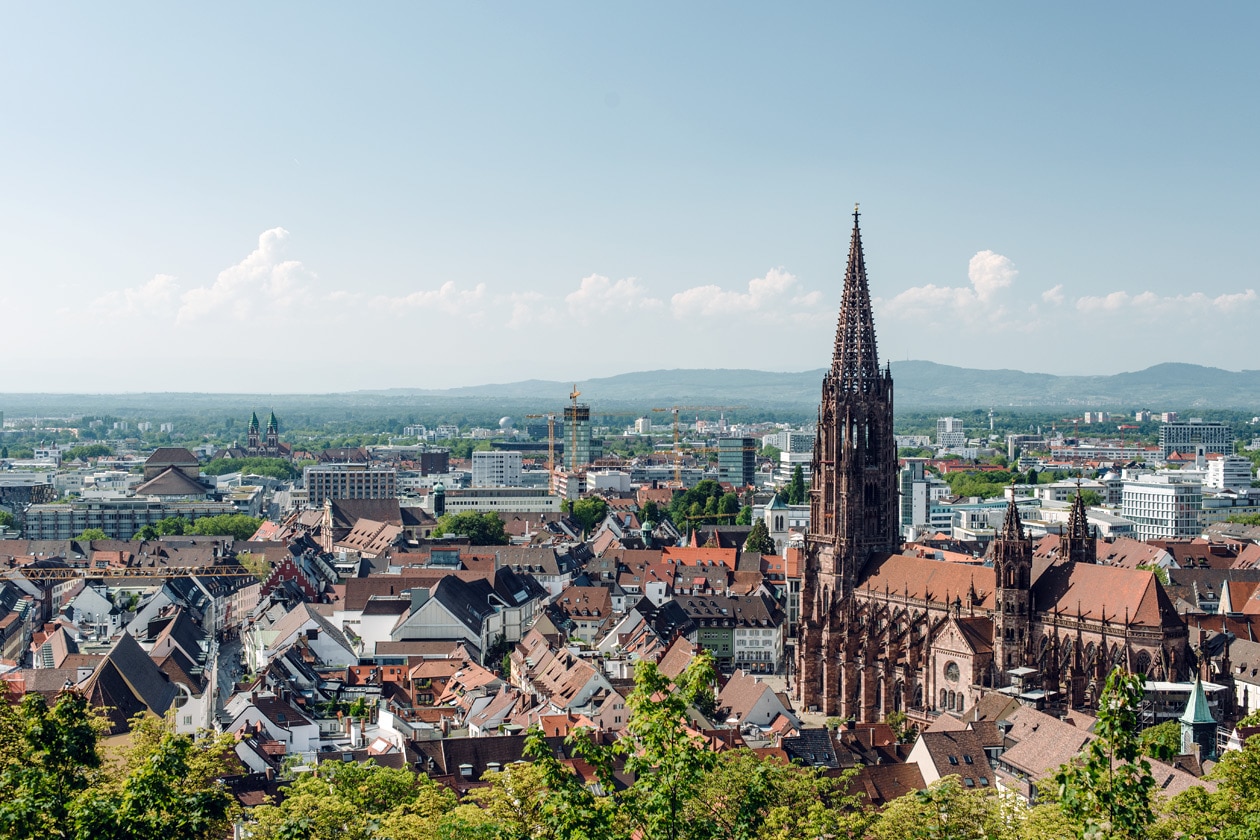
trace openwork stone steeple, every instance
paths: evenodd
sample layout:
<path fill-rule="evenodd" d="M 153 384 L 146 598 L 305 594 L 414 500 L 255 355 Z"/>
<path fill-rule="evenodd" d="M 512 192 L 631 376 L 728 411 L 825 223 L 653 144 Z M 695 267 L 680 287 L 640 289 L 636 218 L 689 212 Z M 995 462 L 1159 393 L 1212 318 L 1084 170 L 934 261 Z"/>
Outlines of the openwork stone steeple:
<path fill-rule="evenodd" d="M 859 574 L 873 557 L 895 553 L 900 549 L 896 446 L 893 434 L 893 386 L 890 369 L 880 370 L 858 213 L 856 208 L 832 361 L 823 381 L 811 476 L 811 520 L 806 542 L 805 579 L 802 594 L 803 627 L 799 676 L 801 697 L 805 707 L 817 706 L 827 714 L 841 714 L 865 720 L 874 703 L 874 684 L 858 676 L 841 647 L 844 615 Z"/>
<path fill-rule="evenodd" d="M 1069 516 L 1067 526 L 1060 538 L 1060 557 L 1072 563 L 1095 563 L 1097 559 L 1095 538 L 1091 533 L 1079 480 L 1077 490 Z"/>
<path fill-rule="evenodd" d="M 859 393 L 869 393 L 878 389 L 882 381 L 878 363 L 876 340 L 866 269 L 859 225 L 859 212 L 855 205 L 853 216 L 854 220 L 840 312 L 834 346 L 831 374 L 839 389 Z"/>

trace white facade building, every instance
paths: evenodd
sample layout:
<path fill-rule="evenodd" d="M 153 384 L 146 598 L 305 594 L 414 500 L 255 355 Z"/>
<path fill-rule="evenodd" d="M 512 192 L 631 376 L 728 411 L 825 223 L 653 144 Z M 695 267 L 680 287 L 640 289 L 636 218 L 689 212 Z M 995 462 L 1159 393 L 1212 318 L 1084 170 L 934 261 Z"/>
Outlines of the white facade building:
<path fill-rule="evenodd" d="M 1191 538 L 1201 534 L 1202 485 L 1197 477 L 1180 477 L 1175 474 L 1143 475 L 1123 483 L 1121 515 L 1135 524 L 1135 537 L 1141 540 Z"/>
<path fill-rule="evenodd" d="M 938 418 L 937 429 L 937 447 L 963 447 L 966 443 L 966 434 L 962 419 L 951 417 Z"/>
<path fill-rule="evenodd" d="M 1251 461 L 1246 457 L 1230 454 L 1208 461 L 1206 478 L 1204 482 L 1204 488 L 1217 491 L 1225 490 L 1244 491 L 1250 489 L 1253 474 Z"/>
<path fill-rule="evenodd" d="M 518 451 L 510 451 L 493 450 L 472 452 L 472 487 L 521 487 L 522 453 Z"/>

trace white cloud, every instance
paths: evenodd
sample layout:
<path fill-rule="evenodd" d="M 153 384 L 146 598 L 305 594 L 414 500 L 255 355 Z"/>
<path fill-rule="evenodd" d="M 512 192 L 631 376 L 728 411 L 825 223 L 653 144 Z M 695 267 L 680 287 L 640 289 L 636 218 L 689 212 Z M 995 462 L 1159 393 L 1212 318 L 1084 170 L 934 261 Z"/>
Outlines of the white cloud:
<path fill-rule="evenodd" d="M 1222 294 L 1212 298 L 1198 291 L 1187 295 L 1163 296 L 1151 291 L 1146 291 L 1133 295 L 1124 291 L 1117 291 L 1101 296 L 1083 296 L 1076 300 L 1076 308 L 1083 313 L 1109 313 L 1122 311 L 1139 312 L 1147 316 L 1167 314 L 1172 315 L 1193 316 L 1207 313 L 1232 314 L 1248 309 L 1260 299 L 1255 290 L 1247 289 L 1242 292 Z"/>
<path fill-rule="evenodd" d="M 746 291 L 726 290 L 714 284 L 694 287 L 675 294 L 671 297 L 671 311 L 676 318 L 754 313 L 769 320 L 796 319 L 812 319 L 821 314 L 814 310 L 823 298 L 822 292 L 801 290 L 798 278 L 782 268 L 768 270 L 765 276 L 751 279 L 748 283 Z M 822 313 L 830 317 L 835 313 Z"/>
<path fill-rule="evenodd" d="M 606 276 L 592 274 L 581 279 L 578 289 L 566 295 L 565 300 L 571 314 L 579 316 L 620 312 L 635 309 L 652 309 L 662 307 L 662 301 L 651 296 L 635 277 L 628 277 L 613 281 Z"/>
<path fill-rule="evenodd" d="M 1063 292 L 1063 285 L 1059 284 L 1042 293 L 1041 298 L 1043 302 L 1055 306 L 1061 305 L 1065 299 Z"/>
<path fill-rule="evenodd" d="M 420 290 L 399 296 L 377 296 L 374 300 L 375 304 L 387 307 L 392 310 L 403 308 L 419 308 L 436 309 L 445 313 L 469 316 L 479 313 L 479 306 L 486 297 L 486 286 L 483 282 L 468 290 L 461 290 L 454 281 L 447 281 L 436 289 Z"/>
<path fill-rule="evenodd" d="M 983 250 L 974 255 L 969 262 L 968 276 L 978 298 L 983 301 L 989 300 L 997 290 L 1009 287 L 1018 272 L 1009 258 L 989 250 Z"/>
<path fill-rule="evenodd" d="M 92 306 L 95 313 L 109 317 L 119 317 L 154 314 L 168 310 L 173 302 L 178 291 L 178 285 L 175 278 L 170 275 L 160 274 L 153 277 L 149 282 L 139 286 L 110 291 L 94 300 Z"/>
<path fill-rule="evenodd" d="M 266 310 L 290 307 L 300 301 L 305 292 L 304 281 L 313 277 L 299 261 L 281 260 L 281 253 L 289 235 L 287 230 L 278 227 L 265 231 L 259 238 L 258 247 L 241 262 L 222 271 L 211 285 L 193 288 L 184 293 L 177 317 L 180 322 L 194 321 L 209 316 L 223 313 L 236 320 L 246 320 L 259 305 Z"/>
<path fill-rule="evenodd" d="M 998 292 L 1011 286 L 1018 272 L 1009 258 L 987 249 L 977 253 L 969 260 L 968 271 L 969 285 L 956 287 L 931 284 L 908 288 L 883 304 L 883 310 L 895 317 L 946 315 L 952 319 L 960 317 L 973 320 L 998 319 L 1007 314 L 999 299 Z"/>

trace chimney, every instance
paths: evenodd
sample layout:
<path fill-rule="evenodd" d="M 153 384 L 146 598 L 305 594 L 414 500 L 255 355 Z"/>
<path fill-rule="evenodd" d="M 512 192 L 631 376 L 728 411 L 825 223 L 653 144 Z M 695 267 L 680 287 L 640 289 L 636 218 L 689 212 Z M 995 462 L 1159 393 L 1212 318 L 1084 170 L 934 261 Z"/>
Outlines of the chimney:
<path fill-rule="evenodd" d="M 411 609 L 413 612 L 419 609 L 430 597 L 430 590 L 425 587 L 414 587 L 410 589 L 411 601 Z"/>

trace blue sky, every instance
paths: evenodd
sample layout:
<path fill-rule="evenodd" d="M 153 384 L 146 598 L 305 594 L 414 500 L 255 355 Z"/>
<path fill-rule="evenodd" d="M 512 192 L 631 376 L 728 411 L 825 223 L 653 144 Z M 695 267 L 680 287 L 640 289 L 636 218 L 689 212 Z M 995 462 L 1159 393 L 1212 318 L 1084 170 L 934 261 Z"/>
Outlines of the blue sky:
<path fill-rule="evenodd" d="M 321 391 L 399 386 L 439 387 L 530 378 L 575 379 L 663 367 L 816 368 L 828 362 L 853 204 L 859 200 L 882 355 L 1054 373 L 1115 373 L 1169 360 L 1252 369 L 1248 329 L 1260 313 L 1255 253 L 1260 11 L 1251 3 L 1198 7 L 1149 4 L 534 4 L 222 4 L 194 9 L 161 4 L 8 5 L 0 9 L 0 301 L 6 336 L 4 390 L 90 391 L 137 390 Z"/>

